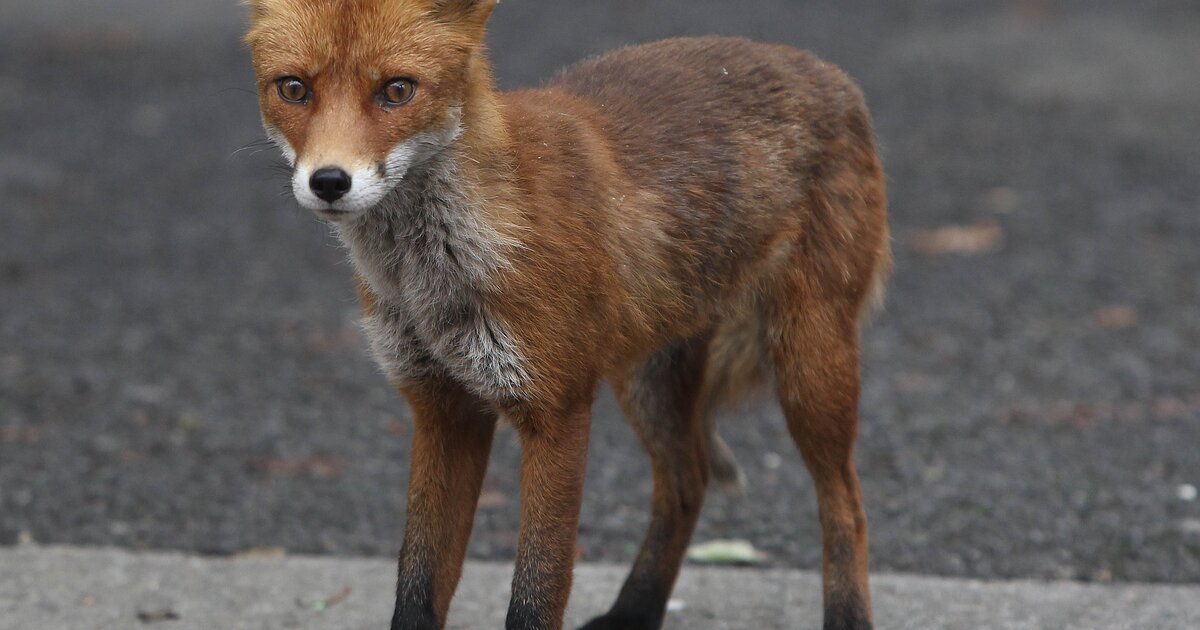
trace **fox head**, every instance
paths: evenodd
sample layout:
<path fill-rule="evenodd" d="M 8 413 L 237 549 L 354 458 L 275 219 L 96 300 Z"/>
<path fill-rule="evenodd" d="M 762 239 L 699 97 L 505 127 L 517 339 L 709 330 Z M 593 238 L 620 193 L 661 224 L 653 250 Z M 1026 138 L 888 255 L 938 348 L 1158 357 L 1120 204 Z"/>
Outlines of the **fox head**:
<path fill-rule="evenodd" d="M 461 133 L 463 107 L 486 70 L 482 49 L 486 23 L 498 0 L 249 0 L 252 24 L 246 39 L 253 57 L 264 127 L 293 167 L 292 188 L 298 203 L 332 221 L 349 219 L 379 204 L 405 177 L 406 173 L 447 148 Z"/>

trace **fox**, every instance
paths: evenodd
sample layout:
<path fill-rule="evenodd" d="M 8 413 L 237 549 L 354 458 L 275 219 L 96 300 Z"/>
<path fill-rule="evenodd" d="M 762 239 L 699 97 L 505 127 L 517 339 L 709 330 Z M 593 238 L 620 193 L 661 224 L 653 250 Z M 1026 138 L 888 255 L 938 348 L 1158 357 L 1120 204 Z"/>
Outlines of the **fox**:
<path fill-rule="evenodd" d="M 506 629 L 559 630 L 571 590 L 593 405 L 600 385 L 609 383 L 650 461 L 653 485 L 649 529 L 612 609 L 584 625 L 585 630 L 651 630 L 660 628 L 710 483 L 738 493 L 746 481 L 713 417 L 759 392 L 772 391 L 814 484 L 821 526 L 824 629 L 861 630 L 872 628 L 866 515 L 854 460 L 859 415 L 861 326 L 880 301 L 891 266 L 885 178 L 863 92 L 842 70 L 800 49 L 723 37 L 680 38 L 627 47 L 571 66 L 540 88 L 500 92 L 493 77 L 484 36 L 498 0 L 246 0 L 251 14 L 247 36 L 264 128 L 289 164 L 295 201 L 331 226 L 353 262 L 365 336 L 381 371 L 410 407 L 413 429 L 405 521 L 391 630 L 441 630 L 458 584 L 497 425 L 505 421 L 520 439 L 521 519 Z"/>

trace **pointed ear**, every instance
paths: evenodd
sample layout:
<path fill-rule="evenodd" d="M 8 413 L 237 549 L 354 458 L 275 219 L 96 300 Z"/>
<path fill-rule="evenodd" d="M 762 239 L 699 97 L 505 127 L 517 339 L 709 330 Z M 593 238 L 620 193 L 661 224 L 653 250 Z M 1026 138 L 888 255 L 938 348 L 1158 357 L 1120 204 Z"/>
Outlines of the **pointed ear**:
<path fill-rule="evenodd" d="M 439 17 L 447 22 L 459 24 L 482 31 L 499 0 L 434 0 L 434 10 Z"/>

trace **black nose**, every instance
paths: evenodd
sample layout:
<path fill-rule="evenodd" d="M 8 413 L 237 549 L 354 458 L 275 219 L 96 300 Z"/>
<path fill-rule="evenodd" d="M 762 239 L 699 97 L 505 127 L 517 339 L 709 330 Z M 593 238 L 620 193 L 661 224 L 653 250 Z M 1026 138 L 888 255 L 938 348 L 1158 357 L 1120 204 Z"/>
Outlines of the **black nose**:
<path fill-rule="evenodd" d="M 322 168 L 313 173 L 310 179 L 310 188 L 316 196 L 325 201 L 332 203 L 343 197 L 351 189 L 352 181 L 350 175 L 340 168 Z"/>

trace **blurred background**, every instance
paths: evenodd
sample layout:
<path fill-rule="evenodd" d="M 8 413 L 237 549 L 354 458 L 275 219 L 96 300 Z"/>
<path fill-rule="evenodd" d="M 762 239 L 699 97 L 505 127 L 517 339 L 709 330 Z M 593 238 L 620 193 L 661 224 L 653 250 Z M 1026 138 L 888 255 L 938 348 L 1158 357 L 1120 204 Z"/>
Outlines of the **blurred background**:
<path fill-rule="evenodd" d="M 897 267 L 886 311 L 864 335 L 866 375 L 858 459 L 871 522 L 873 563 L 878 570 L 973 576 L 1168 581 L 1200 581 L 1200 160 L 1200 5 L 1192 0 L 932 0 L 922 1 L 504 0 L 492 20 L 491 53 L 502 87 L 536 85 L 573 60 L 623 45 L 676 35 L 739 34 L 809 48 L 857 77 L 872 104 L 889 178 Z M 346 258 L 326 228 L 288 199 L 275 154 L 252 146 L 262 137 L 248 56 L 240 43 L 244 10 L 233 0 L 4 0 L 0 5 L 0 545 L 25 541 L 232 553 L 281 547 L 291 553 L 391 555 L 399 548 L 407 473 L 410 418 L 365 353 Z M 722 426 L 751 480 L 744 505 L 711 494 L 697 538 L 749 539 L 778 565 L 814 568 L 821 557 L 812 487 L 773 404 L 733 413 Z M 606 391 L 598 402 L 579 553 L 586 560 L 630 560 L 646 525 L 650 480 L 644 456 Z M 517 531 L 517 442 L 510 430 L 499 437 L 470 552 L 476 558 L 510 559 Z"/>

